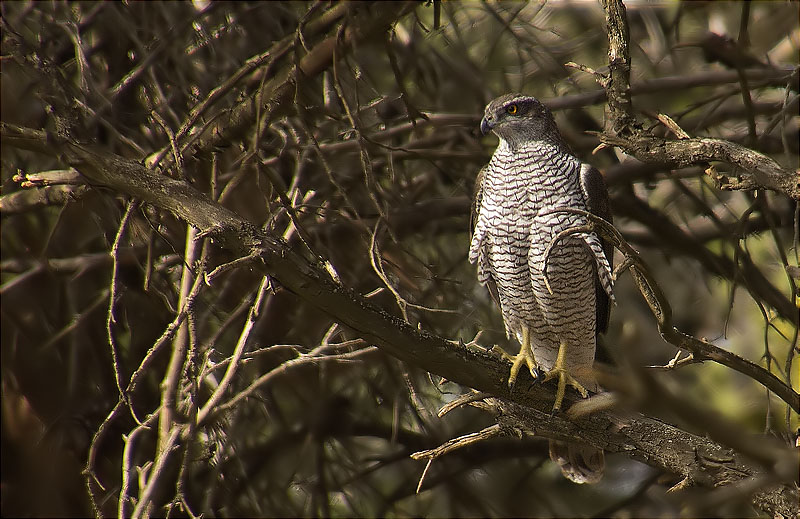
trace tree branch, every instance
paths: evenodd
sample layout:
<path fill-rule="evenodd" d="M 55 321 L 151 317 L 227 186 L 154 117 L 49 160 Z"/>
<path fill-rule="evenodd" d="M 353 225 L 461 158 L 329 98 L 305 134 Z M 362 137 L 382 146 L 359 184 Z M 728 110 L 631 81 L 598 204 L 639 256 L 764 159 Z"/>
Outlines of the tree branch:
<path fill-rule="evenodd" d="M 758 188 L 768 189 L 786 194 L 796 200 L 800 200 L 800 173 L 783 168 L 772 158 L 748 148 L 726 140 L 710 138 L 696 138 L 669 140 L 648 135 L 643 132 L 635 132 L 631 137 L 625 138 L 598 132 L 598 137 L 603 143 L 621 148 L 627 153 L 644 162 L 664 164 L 670 167 L 679 168 L 701 163 L 720 161 L 742 169 L 741 175 L 746 179 L 738 182 L 718 173 L 713 167 L 706 169 L 706 173 L 716 182 L 721 189 L 750 190 Z M 738 172 L 734 170 L 734 176 L 739 176 Z"/>
<path fill-rule="evenodd" d="M 791 322 L 796 322 L 797 318 L 796 308 L 792 301 L 776 288 L 753 263 L 747 256 L 740 256 L 737 263 L 723 254 L 716 254 L 679 227 L 662 213 L 654 209 L 631 193 L 623 193 L 612 198 L 612 205 L 615 209 L 616 215 L 629 218 L 643 224 L 652 231 L 653 235 L 658 237 L 661 244 L 666 244 L 670 250 L 679 252 L 698 261 L 709 272 L 735 283 L 743 282 L 754 300 L 761 301 L 775 309 L 783 318 Z"/>
<path fill-rule="evenodd" d="M 548 412 L 506 400 L 490 399 L 490 403 L 496 405 L 497 421 L 506 431 L 546 437 L 572 442 L 586 443 L 609 452 L 623 453 L 633 459 L 684 477 L 681 487 L 696 485 L 711 487 L 740 484 L 752 480 L 761 481 L 762 487 L 752 494 L 749 502 L 772 515 L 779 514 L 786 517 L 798 517 L 797 493 L 790 476 L 796 473 L 796 462 L 785 459 L 779 470 L 787 477 L 787 484 L 776 484 L 769 472 L 754 466 L 744 456 L 709 439 L 692 434 L 659 420 L 641 415 L 623 416 L 618 413 L 601 412 L 584 419 L 578 425 L 559 416 L 551 416 Z"/>

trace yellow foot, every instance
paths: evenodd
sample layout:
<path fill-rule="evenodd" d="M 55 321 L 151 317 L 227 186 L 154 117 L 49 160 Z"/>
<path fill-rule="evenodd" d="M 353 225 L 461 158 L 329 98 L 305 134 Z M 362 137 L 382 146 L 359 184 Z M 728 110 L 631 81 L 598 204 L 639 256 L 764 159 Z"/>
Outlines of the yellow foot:
<path fill-rule="evenodd" d="M 503 357 L 512 362 L 508 383 L 509 388 L 512 388 L 517 377 L 520 367 L 524 364 L 527 366 L 531 375 L 534 379 L 539 379 L 539 374 L 538 365 L 535 359 L 531 348 L 529 330 L 526 328 L 522 328 L 522 342 L 519 353 L 515 356 L 508 353 L 496 345 L 491 351 L 500 353 Z"/>
<path fill-rule="evenodd" d="M 584 398 L 588 397 L 588 392 L 579 382 L 562 367 L 557 366 L 545 374 L 543 382 L 558 377 L 558 386 L 555 401 L 553 407 L 553 411 L 558 411 L 561 406 L 565 392 L 566 386 L 568 384 L 576 389 L 581 395 Z"/>
<path fill-rule="evenodd" d="M 527 366 L 531 375 L 534 379 L 538 379 L 540 375 L 535 359 L 530 351 L 526 352 L 521 351 L 516 355 L 512 355 L 507 352 L 498 346 L 494 346 L 491 351 L 498 353 L 503 357 L 511 362 L 512 364 L 508 381 L 509 388 L 513 387 L 513 385 L 517 377 L 520 367 L 524 364 Z"/>

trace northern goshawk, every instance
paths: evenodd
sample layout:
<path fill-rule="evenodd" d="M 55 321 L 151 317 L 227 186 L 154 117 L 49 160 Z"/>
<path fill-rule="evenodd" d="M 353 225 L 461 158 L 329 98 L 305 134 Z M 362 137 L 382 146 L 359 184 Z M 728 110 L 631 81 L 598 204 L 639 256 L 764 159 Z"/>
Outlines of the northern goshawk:
<path fill-rule="evenodd" d="M 567 384 L 573 387 L 583 396 L 599 390 L 593 371 L 597 335 L 607 329 L 612 292 L 612 249 L 594 232 L 567 233 L 555 241 L 560 232 L 588 225 L 586 216 L 557 210 L 576 209 L 588 211 L 610 222 L 611 218 L 604 180 L 599 171 L 575 157 L 563 140 L 550 111 L 535 98 L 519 94 L 508 94 L 495 99 L 486 106 L 481 125 L 482 133 L 495 132 L 500 141 L 489 163 L 478 176 L 473 207 L 473 232 L 469 255 L 470 263 L 477 263 L 479 281 L 487 286 L 500 307 L 507 335 L 516 337 L 521 345 L 519 354 L 513 358 L 508 384 L 512 387 L 522 364 L 526 365 L 535 379 L 543 372 L 543 381 L 558 379 L 554 410 L 560 409 Z M 551 455 L 567 477 L 576 482 L 593 482 L 599 480 L 604 462 L 602 452 L 591 447 L 551 443 Z"/>

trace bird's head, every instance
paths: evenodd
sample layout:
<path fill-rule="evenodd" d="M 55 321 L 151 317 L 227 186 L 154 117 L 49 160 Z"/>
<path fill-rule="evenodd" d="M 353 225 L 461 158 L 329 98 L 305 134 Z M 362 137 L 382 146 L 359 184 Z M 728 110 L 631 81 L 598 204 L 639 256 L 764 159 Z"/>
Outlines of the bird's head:
<path fill-rule="evenodd" d="M 557 145 L 563 145 L 561 137 L 550 110 L 534 97 L 514 93 L 499 97 L 490 102 L 486 107 L 480 127 L 484 135 L 491 131 L 503 140 L 513 147 L 529 141 L 545 141 Z"/>

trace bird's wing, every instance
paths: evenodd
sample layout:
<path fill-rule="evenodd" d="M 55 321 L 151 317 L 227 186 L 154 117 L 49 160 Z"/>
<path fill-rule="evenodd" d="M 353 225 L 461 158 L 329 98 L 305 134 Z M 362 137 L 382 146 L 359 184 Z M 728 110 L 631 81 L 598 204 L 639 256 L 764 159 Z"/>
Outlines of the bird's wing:
<path fill-rule="evenodd" d="M 473 194 L 470 215 L 470 237 L 472 240 L 478 221 L 479 212 L 482 200 L 483 190 L 483 184 L 488 166 L 483 166 L 479 172 L 476 179 L 474 192 Z M 496 304 L 500 305 L 499 299 L 499 295 L 496 283 L 488 271 L 486 274 L 488 278 L 485 284 Z"/>
<path fill-rule="evenodd" d="M 602 218 L 608 222 L 613 224 L 613 218 L 611 213 L 607 189 L 602 175 L 596 168 L 584 163 L 581 168 L 581 186 L 587 203 L 588 209 L 591 213 Z M 611 304 L 608 293 L 601 282 L 600 272 L 595 284 L 596 291 L 597 311 L 596 321 L 598 333 L 606 333 L 609 321 Z M 613 271 L 613 245 L 602 238 L 598 236 L 610 270 Z"/>

